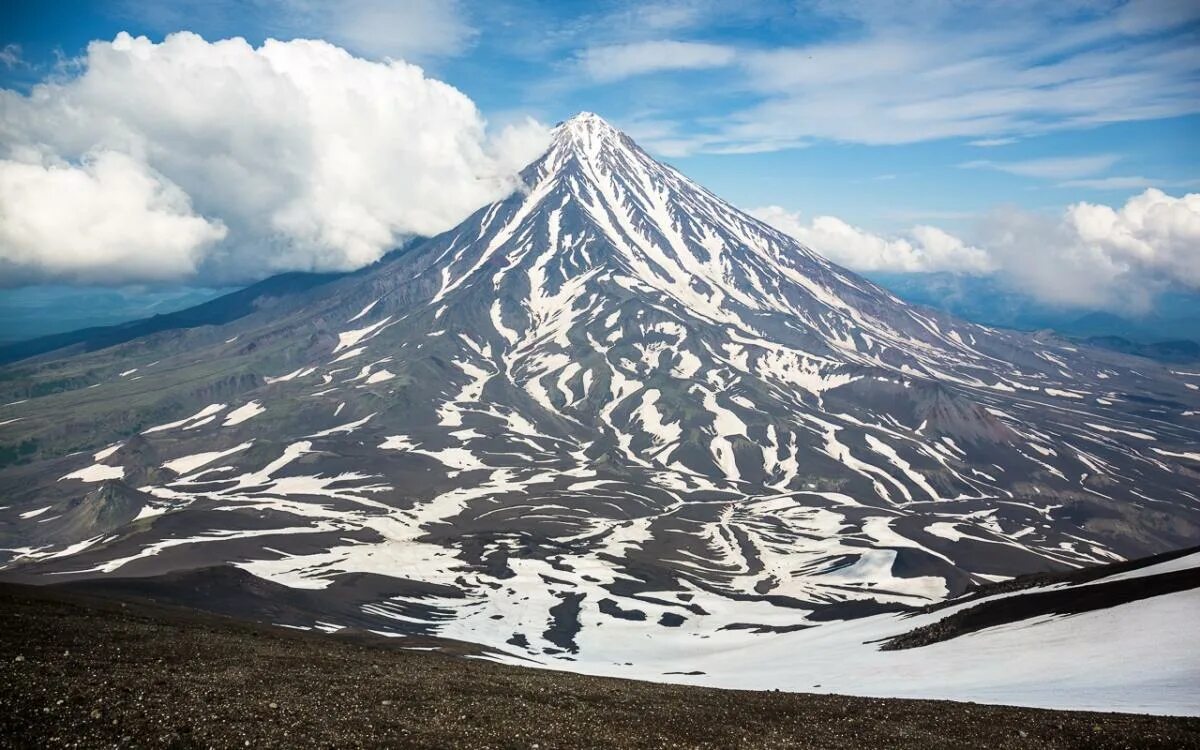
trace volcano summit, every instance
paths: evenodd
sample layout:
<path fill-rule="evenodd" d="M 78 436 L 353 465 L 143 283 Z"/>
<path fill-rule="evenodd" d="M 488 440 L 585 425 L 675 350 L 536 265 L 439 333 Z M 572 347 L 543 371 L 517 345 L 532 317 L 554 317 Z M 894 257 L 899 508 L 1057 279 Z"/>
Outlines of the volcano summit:
<path fill-rule="evenodd" d="M 0 437 L 4 576 L 38 582 L 123 578 L 190 580 L 220 565 L 219 607 L 298 627 L 431 635 L 483 644 L 496 658 L 590 672 L 727 685 L 1119 707 L 1136 681 L 1099 648 L 1186 692 L 1200 672 L 1177 652 L 1197 647 L 1190 635 L 1158 647 L 1152 635 L 1198 604 L 1194 590 L 905 651 L 882 652 L 870 641 L 904 632 L 939 616 L 903 614 L 1023 573 L 1060 572 L 1182 548 L 1200 539 L 1200 374 L 1052 339 L 986 328 L 907 304 L 737 209 L 649 155 L 602 119 L 586 112 L 558 126 L 549 150 L 521 173 L 524 189 L 473 214 L 458 227 L 329 284 L 260 301 L 255 312 L 224 325 L 162 331 L 97 351 L 64 350 L 3 368 Z M 1015 667 L 1010 657 L 1033 642 L 1052 652 Z M 1118 645 L 1104 623 L 1126 609 Z"/>

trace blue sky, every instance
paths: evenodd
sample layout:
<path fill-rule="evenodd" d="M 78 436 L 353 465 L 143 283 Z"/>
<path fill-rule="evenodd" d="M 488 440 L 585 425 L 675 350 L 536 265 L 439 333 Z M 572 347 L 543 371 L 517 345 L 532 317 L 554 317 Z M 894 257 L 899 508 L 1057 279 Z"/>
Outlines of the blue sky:
<path fill-rule="evenodd" d="M 1131 121 L 1067 126 L 1066 117 L 1032 107 L 1018 112 L 1027 123 L 979 130 L 975 136 L 932 138 L 897 133 L 907 143 L 891 144 L 885 127 L 866 145 L 856 128 L 819 128 L 820 136 L 794 128 L 799 146 L 755 154 L 716 154 L 701 146 L 669 146 L 720 129 L 722 122 L 769 99 L 750 80 L 755 74 L 735 63 L 671 70 L 671 59 L 645 64 L 646 72 L 610 78 L 594 75 L 585 62 L 594 51 L 668 40 L 713 46 L 748 55 L 840 47 L 852 63 L 855 51 L 878 54 L 896 37 L 912 34 L 912 45 L 944 43 L 960 35 L 978 35 L 979 8 L 925 13 L 909 5 L 898 17 L 869 20 L 889 3 L 668 3 L 518 2 L 445 4 L 445 13 L 421 13 L 427 26 L 450 27 L 423 48 L 380 28 L 378 35 L 340 29 L 305 14 L 312 4 L 284 2 L 168 2 L 41 2 L 8 9 L 1 45 L 16 44 L 28 64 L 0 70 L 4 87 L 27 87 L 49 71 L 58 57 L 77 57 L 92 39 L 109 40 L 122 30 L 156 39 L 185 28 L 212 40 L 240 35 L 256 45 L 268 37 L 325 37 L 362 56 L 410 58 L 471 97 L 488 117 L 500 121 L 526 113 L 551 123 L 584 109 L 599 112 L 666 157 L 685 172 L 741 206 L 777 204 L 811 213 L 831 213 L 878 230 L 898 229 L 918 220 L 954 225 L 1001 202 L 1051 212 L 1077 200 L 1119 201 L 1146 186 L 1194 188 L 1200 186 L 1200 89 L 1195 74 L 1200 35 L 1195 3 L 1160 1 L 1126 9 L 1130 16 L 1154 16 L 1149 33 L 1124 36 L 1116 19 L 1120 3 L 1013 3 L 1000 12 L 1023 41 L 997 40 L 995 50 L 1029 57 L 1027 64 L 998 66 L 997 72 L 1107 55 L 1114 59 L 1107 73 L 1118 73 L 1124 56 L 1141 48 L 1178 53 L 1183 61 L 1169 64 L 1186 82 L 1162 108 L 1167 116 L 1141 119 L 1133 109 L 1096 114 Z M 1053 176 L 1033 176 L 960 166 L 984 160 L 1000 163 L 1079 158 Z M 405 24 L 411 3 L 348 3 L 346 14 L 379 12 L 382 24 Z M 1058 51 L 1045 42 L 1090 26 L 1105 27 L 1074 46 Z M 971 54 L 938 57 L 916 68 L 922 73 L 973 59 Z M 999 99 L 1008 88 L 1002 79 L 983 86 Z M 1011 138 L 1012 142 L 984 148 L 971 143 Z M 674 130 L 678 138 L 652 137 L 664 127 Z M 922 15 L 939 17 L 925 25 L 913 21 Z M 1112 157 L 1112 163 L 1085 161 L 1089 157 Z M 877 27 L 899 23 L 892 34 Z M 899 58 L 910 49 L 888 50 Z M 949 3 L 925 3 L 940 10 Z"/>
<path fill-rule="evenodd" d="M 536 142 L 528 117 L 546 126 L 582 110 L 598 111 L 654 153 L 735 204 L 772 220 L 838 261 L 865 271 L 943 271 L 997 274 L 1045 301 L 1096 309 L 1149 309 L 1157 292 L 1200 284 L 1197 236 L 1177 228 L 1199 220 L 1185 196 L 1200 190 L 1200 4 L 1182 0 L 981 3 L 923 0 L 914 3 L 662 0 L 655 2 L 451 2 L 352 0 L 334 5 L 310 0 L 185 0 L 6 4 L 0 30 L 0 87 L 10 90 L 0 114 L 11 161 L 28 162 L 35 151 L 44 170 L 77 164 L 96 182 L 100 150 L 131 150 L 135 165 L 110 158 L 107 175 L 132 170 L 156 182 L 151 190 L 181 190 L 185 200 L 171 216 L 192 211 L 208 225 L 187 225 L 204 253 L 149 277 L 42 265 L 13 265 L 12 283 L 239 282 L 276 270 L 354 266 L 405 234 L 439 228 L 481 197 L 469 190 L 424 220 L 396 213 L 372 237 L 327 248 L 334 230 L 297 238 L 295 204 L 268 206 L 287 214 L 288 232 L 251 236 L 196 177 L 160 153 L 198 142 L 156 140 L 163 129 L 147 121 L 153 98 L 99 107 L 92 120 L 135 117 L 137 137 L 99 137 L 87 144 L 85 124 L 69 137 L 45 137 L 54 109 L 25 98 L 41 82 L 45 98 L 96 104 L 96 94 L 72 90 L 72 79 L 129 75 L 124 86 L 140 86 L 138 75 L 88 53 L 90 41 L 112 42 L 123 31 L 158 45 L 172 32 L 192 31 L 208 42 L 242 36 L 255 49 L 267 39 L 322 39 L 371 64 L 404 59 L 466 94 L 495 134 L 510 125 L 516 138 Z M 1021 270 L 1033 251 L 1064 258 L 1039 274 L 1070 273 L 1073 263 L 1091 266 L 1086 279 L 1062 295 Z M 273 251 L 250 264 L 247 237 Z M 505 157 L 484 165 L 472 160 L 466 171 L 508 168 Z M 180 54 L 219 56 L 214 48 L 192 46 Z M 496 152 L 500 141 L 490 136 L 479 147 Z M 1154 226 L 1143 225 L 1146 214 L 1165 217 Z M 1158 190 L 1135 207 L 1126 201 Z M 1112 209 L 1113 221 L 1091 207 Z"/>

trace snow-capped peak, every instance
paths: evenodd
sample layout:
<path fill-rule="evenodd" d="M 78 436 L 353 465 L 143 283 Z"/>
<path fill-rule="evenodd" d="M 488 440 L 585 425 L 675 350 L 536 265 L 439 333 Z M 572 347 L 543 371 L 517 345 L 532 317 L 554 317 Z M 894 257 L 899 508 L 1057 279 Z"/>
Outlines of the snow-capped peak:
<path fill-rule="evenodd" d="M 585 110 L 558 124 L 559 131 L 606 133 L 621 135 L 620 131 L 599 115 Z"/>
<path fill-rule="evenodd" d="M 360 273 L 270 306 L 217 332 L 162 333 L 131 347 L 86 354 L 79 367 L 114 374 L 99 400 L 88 390 L 49 394 L 5 412 L 76 451 L 81 427 L 97 444 L 78 456 L 49 454 L 0 476 L 0 488 L 36 489 L 65 509 L 97 477 L 148 502 L 125 526 L 96 526 L 72 511 L 43 518 L 44 503 L 0 513 L 0 527 L 33 529 L 24 560 L 58 576 L 126 575 L 229 562 L 278 584 L 331 594 L 319 623 L 443 635 L 541 662 L 578 657 L 573 666 L 633 663 L 656 674 L 692 659 L 698 637 L 733 663 L 759 643 L 804 655 L 833 615 L 928 604 L 981 581 L 1138 555 L 1184 543 L 1195 514 L 1194 450 L 1200 431 L 1183 417 L 1200 409 L 1194 374 L 1104 358 L 1078 347 L 983 328 L 905 304 L 744 213 L 652 157 L 597 115 L 584 113 L 561 124 L 547 153 L 521 173 L 527 189 L 481 209 L 458 227 Z M 1142 528 L 1130 522 L 1146 501 L 1171 522 Z M 346 582 L 363 574 L 405 577 L 395 588 Z M 1082 522 L 1093 517 L 1121 519 L 1099 531 Z M 1152 411 L 1125 393 L 1155 394 Z M 129 428 L 157 426 L 128 441 Z M 136 363 L 145 378 L 121 378 Z"/>
<path fill-rule="evenodd" d="M 585 162 L 594 169 L 607 173 L 617 167 L 617 162 L 623 162 L 625 170 L 635 164 L 653 161 L 638 148 L 629 137 L 596 114 L 588 112 L 582 112 L 557 125 L 553 133 L 550 149 L 539 163 L 541 167 L 538 171 L 544 176 L 559 170 L 573 161 Z"/>

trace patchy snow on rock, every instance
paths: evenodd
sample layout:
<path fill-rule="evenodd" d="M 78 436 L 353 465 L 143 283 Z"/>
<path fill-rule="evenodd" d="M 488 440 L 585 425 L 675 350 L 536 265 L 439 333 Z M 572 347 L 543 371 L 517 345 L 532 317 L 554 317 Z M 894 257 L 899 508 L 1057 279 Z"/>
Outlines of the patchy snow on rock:
<path fill-rule="evenodd" d="M 146 430 L 141 434 L 146 435 L 182 427 L 185 428 L 202 423 L 206 424 L 212 421 L 215 415 L 226 408 L 226 404 L 211 404 L 191 416 L 181 420 L 156 426 Z"/>
<path fill-rule="evenodd" d="M 1086 422 L 1087 426 L 1105 433 L 1112 433 L 1125 435 L 1142 440 L 1152 441 L 1157 440 L 1155 436 L 1144 432 L 1111 427 L 1106 425 L 1090 422 Z"/>
<path fill-rule="evenodd" d="M 63 476 L 61 479 L 76 479 L 85 482 L 99 482 L 107 480 L 120 479 L 124 477 L 124 467 L 115 467 L 97 463 Z"/>
<path fill-rule="evenodd" d="M 1182 458 L 1194 461 L 1200 461 L 1200 452 L 1181 452 L 1169 451 L 1156 448 L 1151 448 L 1154 452 L 1160 455 L 1177 458 Z"/>
<path fill-rule="evenodd" d="M 348 320 L 347 322 L 354 322 L 364 317 L 377 305 L 380 300 L 376 299 L 368 304 L 359 312 Z"/>
<path fill-rule="evenodd" d="M 207 452 L 185 456 L 168 461 L 162 467 L 179 475 L 183 475 L 219 459 L 246 449 L 250 447 L 253 441 L 248 441 L 232 448 L 222 451 Z"/>
<path fill-rule="evenodd" d="M 351 330 L 344 332 L 338 334 L 339 340 L 333 351 L 335 354 L 345 349 L 353 347 L 357 344 L 368 339 L 377 334 L 392 321 L 392 317 L 389 316 L 378 322 L 360 329 Z"/>
<path fill-rule="evenodd" d="M 117 451 L 123 444 L 121 443 L 117 443 L 99 451 L 94 454 L 93 457 L 94 461 L 101 462 Z"/>
<path fill-rule="evenodd" d="M 364 383 L 369 385 L 384 382 L 392 379 L 396 377 L 396 375 L 385 369 L 373 372 L 365 379 Z"/>
<path fill-rule="evenodd" d="M 276 377 L 267 376 L 263 378 L 264 382 L 268 384 L 272 384 L 281 382 L 285 382 L 304 377 L 316 371 L 316 367 L 310 367 L 304 368 L 302 367 L 295 370 L 282 376 Z"/>
<path fill-rule="evenodd" d="M 307 436 L 310 438 L 321 438 L 339 434 L 346 434 L 350 433 L 366 424 L 375 414 L 373 413 L 361 419 L 321 431 Z"/>
<path fill-rule="evenodd" d="M 230 427 L 240 424 L 256 416 L 265 412 L 267 410 L 257 401 L 250 401 L 242 406 L 232 410 L 227 415 L 222 427 Z"/>

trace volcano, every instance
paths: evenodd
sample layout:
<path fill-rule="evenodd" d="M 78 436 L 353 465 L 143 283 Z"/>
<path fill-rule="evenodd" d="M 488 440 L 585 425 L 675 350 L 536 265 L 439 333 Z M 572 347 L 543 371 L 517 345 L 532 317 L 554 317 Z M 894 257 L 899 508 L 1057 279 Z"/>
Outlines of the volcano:
<path fill-rule="evenodd" d="M 736 208 L 649 155 L 601 118 L 585 112 L 557 126 L 548 150 L 521 173 L 522 190 L 480 209 L 451 231 L 397 251 L 368 269 L 294 293 L 258 298 L 252 313 L 220 325 L 164 330 L 89 353 L 68 349 L 8 365 L 0 373 L 0 472 L 3 576 L 42 583 L 113 579 L 182 579 L 217 567 L 227 588 L 257 581 L 246 614 L 298 627 L 437 636 L 482 644 L 497 658 L 587 671 L 744 686 L 856 690 L 831 677 L 834 662 L 877 652 L 867 635 L 904 630 L 903 616 L 984 585 L 1031 573 L 1058 573 L 1182 548 L 1200 539 L 1200 373 L 1041 336 L 986 328 L 908 304 Z M 275 590 L 300 590 L 305 606 L 271 609 Z M 804 659 L 830 638 L 849 645 L 813 663 Z M 936 675 L 906 693 L 936 695 Z"/>

